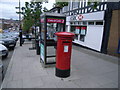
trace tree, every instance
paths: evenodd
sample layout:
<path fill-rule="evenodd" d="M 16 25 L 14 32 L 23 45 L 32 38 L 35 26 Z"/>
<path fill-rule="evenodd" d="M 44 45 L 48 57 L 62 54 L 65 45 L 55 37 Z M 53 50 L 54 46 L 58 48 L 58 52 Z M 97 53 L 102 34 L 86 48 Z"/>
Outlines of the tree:
<path fill-rule="evenodd" d="M 43 9 L 43 12 L 47 12 L 48 10 L 45 6 Z"/>
<path fill-rule="evenodd" d="M 68 2 L 58 2 L 54 3 L 53 7 L 60 7 L 61 8 L 65 6 L 68 6 Z"/>
<path fill-rule="evenodd" d="M 88 5 L 93 5 L 93 9 L 96 9 L 98 4 L 100 3 L 98 1 L 94 2 L 91 2 L 91 0 L 88 0 Z"/>
<path fill-rule="evenodd" d="M 24 32 L 27 33 L 29 33 L 30 28 L 31 28 L 34 23 L 34 21 L 32 17 L 32 10 L 30 4 L 27 2 L 25 2 L 25 7 L 20 8 L 22 9 L 21 15 L 22 13 L 23 17 L 23 27 L 22 27 Z"/>
<path fill-rule="evenodd" d="M 42 11 L 42 5 L 41 4 L 43 3 L 39 2 L 32 2 L 28 3 L 30 2 L 25 2 L 25 7 L 23 7 L 21 8 L 22 12 L 18 12 L 21 13 L 23 16 L 23 28 L 24 32 L 29 33 L 30 29 L 34 24 L 34 26 L 38 25 L 38 23 L 40 19 L 40 14 L 42 13 L 41 9 Z"/>

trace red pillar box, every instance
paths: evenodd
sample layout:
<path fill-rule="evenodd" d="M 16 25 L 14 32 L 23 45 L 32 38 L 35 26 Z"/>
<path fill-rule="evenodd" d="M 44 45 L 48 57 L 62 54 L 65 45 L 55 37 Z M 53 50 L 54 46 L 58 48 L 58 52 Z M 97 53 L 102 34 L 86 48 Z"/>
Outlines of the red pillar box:
<path fill-rule="evenodd" d="M 54 34 L 57 35 L 57 43 L 56 58 L 56 76 L 63 78 L 71 76 L 70 75 L 70 66 L 71 56 L 72 42 L 74 34 L 73 33 L 65 32 L 59 32 Z"/>

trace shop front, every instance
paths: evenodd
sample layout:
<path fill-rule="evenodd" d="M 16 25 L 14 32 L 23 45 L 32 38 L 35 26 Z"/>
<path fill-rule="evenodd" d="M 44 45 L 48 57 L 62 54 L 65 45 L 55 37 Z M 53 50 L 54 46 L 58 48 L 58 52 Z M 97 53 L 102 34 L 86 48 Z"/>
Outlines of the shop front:
<path fill-rule="evenodd" d="M 74 33 L 75 35 L 75 37 L 73 43 L 75 43 L 91 49 L 101 52 L 102 44 L 103 35 L 104 29 L 104 15 L 105 11 L 98 11 L 100 12 L 96 12 L 83 14 L 68 16 L 66 20 L 67 27 L 67 31 L 70 32 Z"/>

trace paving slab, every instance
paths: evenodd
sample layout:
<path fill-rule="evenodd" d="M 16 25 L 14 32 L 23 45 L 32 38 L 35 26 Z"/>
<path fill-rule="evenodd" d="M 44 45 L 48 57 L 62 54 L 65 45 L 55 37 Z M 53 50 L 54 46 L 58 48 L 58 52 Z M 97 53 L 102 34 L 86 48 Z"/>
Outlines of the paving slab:
<path fill-rule="evenodd" d="M 28 49 L 32 46 L 31 43 L 25 43 L 21 48 L 19 45 L 19 43 L 18 43 L 15 49 L 9 65 L 4 79 L 1 88 L 118 88 L 118 58 L 103 54 L 93 51 L 76 46 L 73 45 L 71 60 L 71 73 L 70 77 L 62 79 L 58 77 L 55 76 L 55 66 L 51 67 L 44 68 L 40 62 L 40 56 L 38 55 L 36 55 L 36 51 L 34 50 L 30 50 Z"/>

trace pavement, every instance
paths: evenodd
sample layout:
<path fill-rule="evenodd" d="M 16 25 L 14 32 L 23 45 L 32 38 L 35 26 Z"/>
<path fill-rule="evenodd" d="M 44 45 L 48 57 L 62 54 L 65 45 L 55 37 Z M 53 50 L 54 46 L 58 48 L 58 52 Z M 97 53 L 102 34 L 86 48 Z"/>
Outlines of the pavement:
<path fill-rule="evenodd" d="M 29 50 L 29 48 L 33 46 L 32 45 L 31 43 L 25 43 L 21 48 L 18 43 L 13 53 L 13 55 L 10 62 L 4 79 L 2 84 L 1 89 L 4 88 L 118 88 L 118 58 L 116 57 L 111 56 L 103 54 L 97 52 L 82 48 L 79 46 L 77 46 L 73 45 L 71 60 L 71 75 L 70 77 L 61 79 L 61 78 L 55 76 L 55 66 L 44 68 L 40 62 L 40 56 L 38 55 L 36 55 L 36 50 Z"/>

